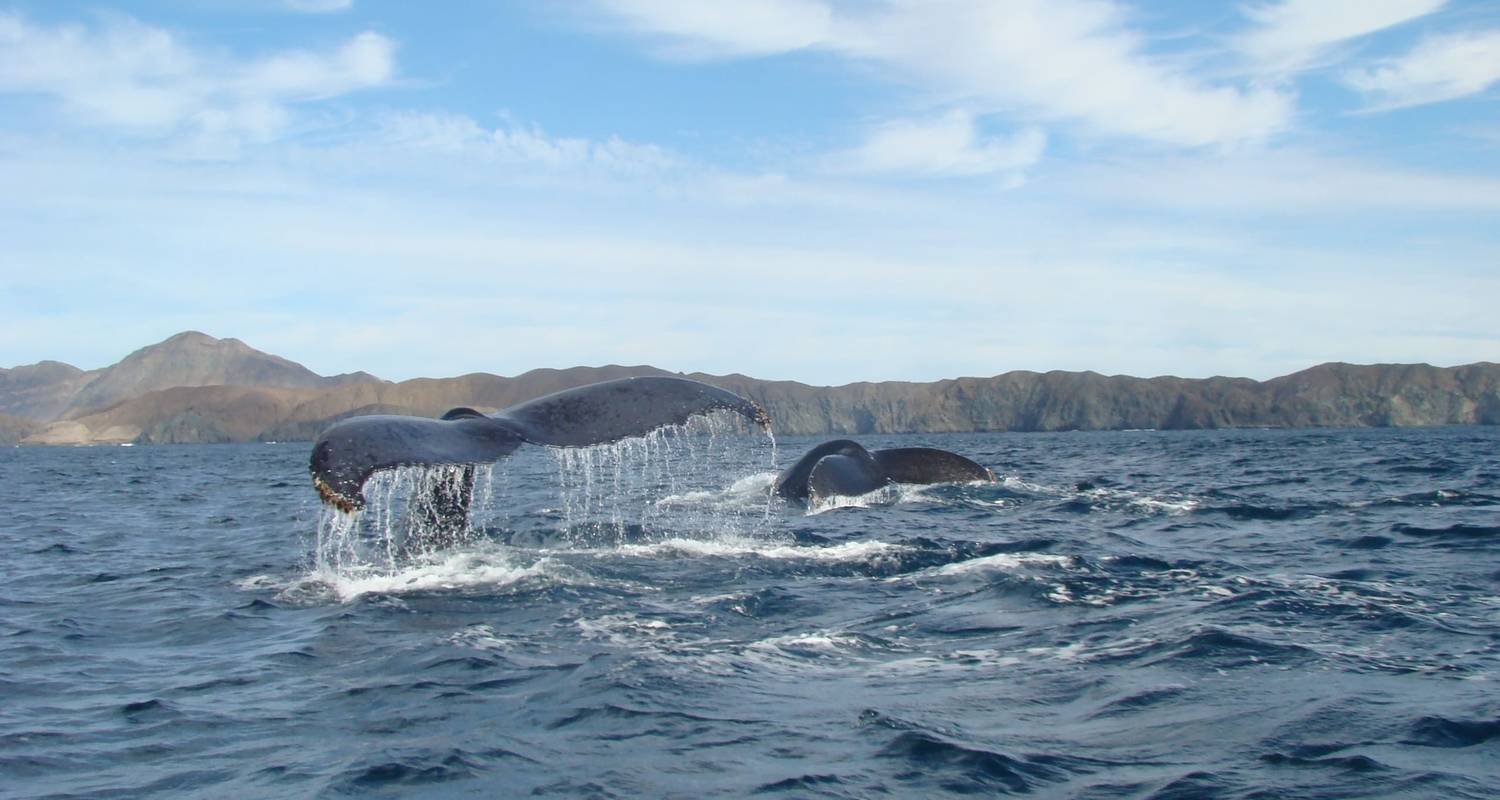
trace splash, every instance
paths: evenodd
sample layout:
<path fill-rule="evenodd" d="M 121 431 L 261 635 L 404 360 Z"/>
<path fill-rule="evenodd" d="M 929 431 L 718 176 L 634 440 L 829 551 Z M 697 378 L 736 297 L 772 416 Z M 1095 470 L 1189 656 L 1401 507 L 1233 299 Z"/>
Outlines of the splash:
<path fill-rule="evenodd" d="M 724 475 L 743 475 L 754 467 L 758 442 L 767 442 L 774 453 L 774 439 L 766 430 L 764 438 L 734 415 L 715 414 L 694 418 L 684 425 L 664 427 L 646 436 L 583 448 L 549 449 L 555 466 L 563 528 L 569 541 L 580 546 L 611 546 L 678 535 L 687 530 L 711 537 L 741 537 L 767 527 L 772 480 L 758 472 L 719 489 Z M 755 492 L 756 503 L 745 503 L 748 492 Z"/>
<path fill-rule="evenodd" d="M 724 475 L 743 475 L 763 462 L 761 452 L 767 445 L 774 452 L 774 438 L 731 414 L 711 414 L 643 436 L 585 448 L 540 448 L 485 466 L 411 466 L 377 472 L 364 484 L 365 508 L 350 512 L 322 508 L 308 577 L 329 584 L 342 599 L 370 592 L 466 585 L 471 580 L 455 570 L 468 569 L 479 583 L 506 583 L 533 575 L 493 544 L 489 535 L 524 516 L 556 520 L 560 528 L 545 538 L 568 548 L 612 548 L 635 542 L 686 538 L 739 540 L 765 531 L 770 526 L 769 501 L 774 474 L 757 472 L 721 488 Z M 556 508 L 528 508 L 523 498 L 534 501 L 549 494 L 535 491 L 537 480 L 556 483 Z M 454 525 L 451 504 L 455 497 L 468 497 L 468 525 Z M 523 476 L 527 492 L 512 491 L 512 472 Z M 484 550 L 482 561 L 458 559 Z"/>
<path fill-rule="evenodd" d="M 906 485 L 898 484 L 889 484 L 861 495 L 832 495 L 824 497 L 809 497 L 806 515 L 811 516 L 842 508 L 867 508 L 894 504 L 900 500 L 904 491 L 910 491 Z"/>
<path fill-rule="evenodd" d="M 404 565 L 447 549 L 472 544 L 476 538 L 472 528 L 455 529 L 441 524 L 435 499 L 444 493 L 473 492 L 471 512 L 487 510 L 495 494 L 492 485 L 496 464 L 472 467 L 454 466 L 404 467 L 375 473 L 365 485 L 366 508 L 350 513 L 325 507 L 321 512 L 312 566 L 314 574 L 345 577 L 392 573 Z"/>

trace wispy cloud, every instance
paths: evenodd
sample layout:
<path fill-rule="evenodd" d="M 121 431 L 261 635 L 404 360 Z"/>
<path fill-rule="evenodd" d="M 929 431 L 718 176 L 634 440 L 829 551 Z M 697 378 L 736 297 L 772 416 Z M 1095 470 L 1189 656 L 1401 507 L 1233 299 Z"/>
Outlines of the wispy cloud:
<path fill-rule="evenodd" d="M 833 15 L 831 8 L 819 0 L 764 0 L 754 3 L 719 3 L 696 0 L 599 0 L 602 6 L 637 29 L 672 39 L 664 54 L 685 58 L 708 58 L 773 54 L 821 45 L 831 40 Z"/>
<path fill-rule="evenodd" d="M 1079 167 L 1070 174 L 1074 186 L 1082 192 L 1136 205 L 1213 215 L 1227 211 L 1248 212 L 1270 217 L 1342 216 L 1365 215 L 1375 211 L 1398 212 L 1405 215 L 1465 212 L 1500 213 L 1500 180 L 1490 176 L 1395 167 L 1387 164 L 1297 150 L 1284 150 L 1237 157 L 1185 156 Z"/>
<path fill-rule="evenodd" d="M 1338 46 L 1348 41 L 1434 13 L 1445 5 L 1446 0 L 1276 0 L 1248 5 L 1242 11 L 1255 24 L 1252 29 L 1237 40 L 1238 49 L 1254 62 L 1258 71 L 1265 73 L 1291 72 L 1315 66 L 1328 59 Z"/>
<path fill-rule="evenodd" d="M 204 137 L 270 139 L 287 128 L 291 105 L 387 85 L 395 75 L 395 42 L 375 32 L 364 32 L 326 51 L 289 51 L 249 60 L 238 60 L 216 53 L 200 52 L 178 40 L 171 32 L 126 18 L 112 17 L 98 27 L 34 25 L 18 15 L 0 13 L 0 91 L 36 94 L 55 98 L 66 112 L 87 123 L 157 134 L 189 133 Z"/>
<path fill-rule="evenodd" d="M 861 146 L 834 159 L 834 167 L 857 172 L 890 173 L 925 176 L 968 176 L 1010 172 L 1012 180 L 1019 180 L 1021 170 L 1037 162 L 1045 149 L 1046 136 L 1039 128 L 1027 128 L 1008 138 L 981 137 L 977 131 L 974 118 L 966 112 L 954 111 L 935 119 L 893 121 L 881 124 Z"/>
<path fill-rule="evenodd" d="M 1287 128 L 1294 109 L 1293 97 L 1276 89 L 1208 83 L 1148 54 L 1146 38 L 1128 25 L 1127 9 L 1112 0 L 1013 0 L 1004 4 L 977 0 L 896 0 L 881 4 L 837 4 L 815 0 L 789 0 L 763 5 L 760 15 L 746 20 L 740 8 L 704 10 L 710 5 L 666 0 L 599 0 L 631 30 L 664 39 L 672 56 L 736 57 L 814 48 L 885 68 L 893 80 L 919 79 L 950 98 L 962 98 L 979 112 L 1020 111 L 1042 119 L 1076 123 L 1096 134 L 1188 146 L 1221 145 L 1263 139 Z"/>
<path fill-rule="evenodd" d="M 1408 52 L 1370 67 L 1346 72 L 1343 78 L 1347 84 L 1369 96 L 1373 109 L 1378 110 L 1409 107 L 1444 101 L 1479 93 L 1500 81 L 1500 29 L 1431 36 L 1424 39 Z"/>
<path fill-rule="evenodd" d="M 550 135 L 538 126 L 510 125 L 488 128 L 467 115 L 448 113 L 400 112 L 386 116 L 383 125 L 383 144 L 402 149 L 463 157 L 473 163 L 491 163 L 533 166 L 559 170 L 596 168 L 615 172 L 638 173 L 663 171 L 681 165 L 679 157 L 658 146 L 628 142 L 616 136 L 596 140 L 579 137 L 559 137 Z"/>
<path fill-rule="evenodd" d="M 350 10 L 354 4 L 354 0 L 282 0 L 283 5 L 290 10 L 302 13 L 332 13 Z"/>

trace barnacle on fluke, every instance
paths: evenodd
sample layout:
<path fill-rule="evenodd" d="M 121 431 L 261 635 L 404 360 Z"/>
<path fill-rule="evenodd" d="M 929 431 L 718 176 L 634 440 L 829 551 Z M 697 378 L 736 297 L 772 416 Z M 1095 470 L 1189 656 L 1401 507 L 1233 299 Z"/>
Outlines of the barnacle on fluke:
<path fill-rule="evenodd" d="M 318 475 L 314 475 L 313 482 L 315 488 L 324 503 L 333 506 L 344 513 L 351 513 L 357 510 L 363 505 L 359 498 L 346 496 L 338 492 Z"/>

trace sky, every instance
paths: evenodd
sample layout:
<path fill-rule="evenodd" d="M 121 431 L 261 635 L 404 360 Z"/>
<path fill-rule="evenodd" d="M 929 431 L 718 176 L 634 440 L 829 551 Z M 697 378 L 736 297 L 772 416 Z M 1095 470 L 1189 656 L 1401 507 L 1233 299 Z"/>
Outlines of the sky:
<path fill-rule="evenodd" d="M 1013 370 L 1093 370 L 1104 374 L 1275 377 L 1327 361 L 1456 364 L 1500 360 L 1500 4 L 1443 0 L 1250 0 L 1221 3 L 1102 0 L 599 0 L 412 3 L 405 0 L 144 0 L 140 2 L 0 2 L 0 366 L 55 359 L 94 369 L 184 329 L 239 339 L 327 374 L 363 370 L 391 379 L 617 363 L 828 384 L 991 375 Z"/>

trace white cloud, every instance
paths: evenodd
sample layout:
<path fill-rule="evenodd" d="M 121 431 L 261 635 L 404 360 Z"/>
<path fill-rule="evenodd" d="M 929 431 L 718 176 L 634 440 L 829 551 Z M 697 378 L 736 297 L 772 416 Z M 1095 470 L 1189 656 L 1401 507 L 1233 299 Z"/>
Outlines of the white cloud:
<path fill-rule="evenodd" d="M 722 3 L 697 0 L 599 0 L 604 7 L 638 29 L 676 39 L 676 47 L 668 50 L 670 54 L 687 57 L 741 56 L 778 53 L 814 46 L 828 40 L 832 18 L 831 8 L 818 0 L 764 0 L 752 3 Z"/>
<path fill-rule="evenodd" d="M 1240 50 L 1266 72 L 1289 72 L 1314 66 L 1341 43 L 1431 14 L 1445 5 L 1446 0 L 1278 0 L 1244 7 L 1243 12 L 1256 24 L 1252 30 L 1236 42 Z"/>
<path fill-rule="evenodd" d="M 188 132 L 197 136 L 272 138 L 285 128 L 290 114 L 288 106 L 388 84 L 395 71 L 394 42 L 374 32 L 361 33 L 331 52 L 288 51 L 257 60 L 238 61 L 193 50 L 167 31 L 124 18 L 112 18 L 97 30 L 79 26 L 34 26 L 19 16 L 0 13 L 0 92 L 32 93 L 56 97 L 66 111 L 90 123 L 161 134 Z"/>
<path fill-rule="evenodd" d="M 304 13 L 331 13 L 345 11 L 353 7 L 355 0 L 283 0 L 284 6 L 293 11 Z"/>
<path fill-rule="evenodd" d="M 1482 92 L 1500 80 L 1500 29 L 1427 37 L 1402 56 L 1387 60 L 1374 67 L 1349 71 L 1343 76 L 1348 85 L 1368 95 L 1375 109 L 1400 108 L 1449 100 Z"/>
<path fill-rule="evenodd" d="M 1271 88 L 1208 84 L 1146 54 L 1145 37 L 1128 27 L 1125 8 L 1113 0 L 1012 0 L 1003 4 L 978 0 L 894 0 L 881 4 L 834 4 L 812 0 L 772 3 L 757 17 L 745 17 L 743 4 L 728 6 L 658 0 L 600 0 L 617 18 L 636 31 L 661 36 L 676 44 L 671 54 L 730 57 L 814 48 L 883 67 L 899 80 L 918 79 L 982 112 L 1023 111 L 1044 119 L 1076 122 L 1097 133 L 1186 146 L 1221 145 L 1266 138 L 1288 126 L 1294 105 L 1292 96 Z M 700 10 L 682 14 L 684 6 Z"/>
<path fill-rule="evenodd" d="M 1038 162 L 1046 145 L 1046 135 L 1038 128 L 1024 129 L 1008 139 L 980 139 L 972 115 L 962 111 L 954 111 L 936 119 L 895 121 L 880 125 L 863 145 L 837 159 L 835 165 L 854 171 L 932 175 L 954 175 L 969 176 L 1005 172 L 1016 172 Z"/>
<path fill-rule="evenodd" d="M 602 140 L 550 136 L 538 126 L 505 126 L 488 129 L 464 114 L 403 112 L 389 115 L 384 122 L 384 144 L 431 153 L 463 156 L 475 163 L 521 164 L 556 169 L 598 168 L 616 172 L 640 173 L 666 170 L 680 165 L 679 158 L 664 149 L 653 145 L 631 143 L 614 136 Z"/>
<path fill-rule="evenodd" d="M 1174 157 L 1108 165 L 1086 165 L 1069 173 L 1074 186 L 1085 193 L 1136 206 L 1166 208 L 1209 215 L 1245 211 L 1274 216 L 1339 215 L 1364 215 L 1375 210 L 1405 214 L 1461 212 L 1500 213 L 1500 180 L 1486 175 L 1413 170 L 1362 160 L 1294 150 L 1285 150 L 1233 157 Z"/>
<path fill-rule="evenodd" d="M 388 83 L 394 74 L 394 42 L 379 34 L 364 31 L 331 53 L 294 52 L 281 54 L 244 66 L 239 77 L 230 84 L 243 96 L 282 98 L 302 100 L 325 98 Z"/>

